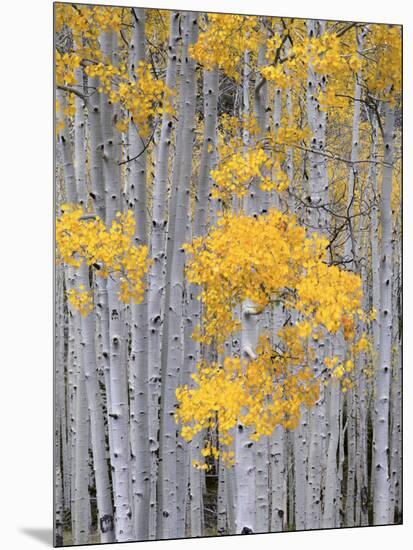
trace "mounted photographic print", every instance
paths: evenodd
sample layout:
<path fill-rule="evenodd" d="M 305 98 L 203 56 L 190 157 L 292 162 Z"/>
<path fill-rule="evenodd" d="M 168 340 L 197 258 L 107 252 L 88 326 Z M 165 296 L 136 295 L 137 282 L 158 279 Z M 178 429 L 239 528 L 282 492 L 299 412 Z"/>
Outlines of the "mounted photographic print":
<path fill-rule="evenodd" d="M 401 99 L 401 25 L 196 12 L 55 2 L 55 312 L 54 533 L 57 546 L 400 524 L 402 520 L 401 207 L 402 104 Z"/>

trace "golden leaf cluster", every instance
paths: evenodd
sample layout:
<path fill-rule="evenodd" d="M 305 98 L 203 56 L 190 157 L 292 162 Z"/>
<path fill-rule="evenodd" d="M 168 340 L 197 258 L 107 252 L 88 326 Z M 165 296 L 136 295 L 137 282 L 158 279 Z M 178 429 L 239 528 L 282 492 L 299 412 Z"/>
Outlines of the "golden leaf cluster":
<path fill-rule="evenodd" d="M 82 208 L 72 205 L 62 205 L 63 214 L 56 220 L 56 239 L 58 254 L 58 259 L 67 265 L 79 268 L 84 261 L 89 266 L 94 266 L 97 277 L 114 277 L 119 283 L 119 298 L 125 303 L 131 301 L 138 304 L 142 301 L 144 290 L 144 277 L 149 267 L 148 250 L 146 246 L 138 246 L 133 243 L 135 224 L 133 213 L 129 210 L 126 214 L 118 213 L 110 228 L 106 228 L 102 220 L 97 216 L 93 218 L 89 216 L 82 219 L 85 214 Z M 69 296 L 71 303 L 85 315 L 90 311 L 90 302 L 85 293 L 85 289 L 71 289 Z"/>

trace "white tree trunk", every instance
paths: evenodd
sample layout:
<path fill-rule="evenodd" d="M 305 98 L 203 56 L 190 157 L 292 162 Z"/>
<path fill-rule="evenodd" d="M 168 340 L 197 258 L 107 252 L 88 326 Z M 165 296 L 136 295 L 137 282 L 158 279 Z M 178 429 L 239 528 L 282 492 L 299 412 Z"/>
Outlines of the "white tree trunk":
<path fill-rule="evenodd" d="M 339 420 L 340 398 L 341 389 L 339 383 L 333 383 L 330 388 L 329 417 L 329 436 L 327 454 L 327 463 L 325 487 L 324 504 L 322 523 L 322 528 L 328 528 L 337 527 L 336 523 L 338 503 L 337 499 L 339 490 L 338 486 L 337 467 L 337 453 L 339 438 Z"/>
<path fill-rule="evenodd" d="M 346 502 L 346 520 L 345 525 L 352 528 L 354 525 L 354 515 L 355 511 L 354 507 L 356 498 L 355 489 L 356 449 L 356 437 L 354 392 L 352 388 L 346 393 L 347 399 L 347 466 Z"/>
<path fill-rule="evenodd" d="M 310 194 L 308 198 L 310 204 L 309 213 L 310 225 L 322 235 L 326 233 L 327 223 L 327 218 L 322 207 L 328 200 L 328 183 L 325 159 L 323 155 L 326 141 L 326 115 L 320 109 L 318 94 L 324 89 L 322 77 L 316 74 L 310 62 L 308 73 L 307 92 L 307 105 L 308 123 L 311 133 L 311 148 L 313 152 L 309 153 L 309 160 Z M 316 404 L 311 410 L 309 414 L 308 478 L 306 490 L 306 529 L 316 529 L 320 527 L 321 515 L 321 480 L 323 456 L 322 449 L 323 449 L 325 408 L 323 390 L 321 387 L 320 397 Z M 316 355 L 313 368 L 316 375 L 323 369 L 324 353 L 326 342 L 320 339 L 316 349 Z M 308 32 L 310 37 L 320 35 L 324 29 L 325 22 L 307 21 Z"/>
<path fill-rule="evenodd" d="M 111 463 L 113 470 L 113 491 L 114 495 L 116 540 L 119 542 L 133 540 L 132 504 L 130 490 L 130 453 L 129 430 L 129 410 L 127 386 L 126 362 L 122 361 L 125 343 L 123 316 L 123 307 L 119 299 L 117 282 L 110 276 L 107 280 L 107 290 L 109 314 L 110 396 L 111 408 L 109 414 L 110 429 L 112 437 L 111 456 Z M 101 93 L 102 132 L 104 157 L 103 164 L 103 170 L 105 183 L 106 217 L 106 226 L 110 226 L 120 208 L 120 172 L 118 164 L 119 154 L 118 139 L 113 126 L 114 109 L 105 93 Z M 114 60 L 116 52 L 116 42 L 111 32 L 104 32 L 101 36 L 101 45 L 103 54 Z"/>
<path fill-rule="evenodd" d="M 90 431 L 92 444 L 93 462 L 93 469 L 95 478 L 98 516 L 97 524 L 101 542 L 114 542 L 114 526 L 111 491 L 110 481 L 107 468 L 104 420 L 102 405 L 97 373 L 96 338 L 96 322 L 95 313 L 91 312 L 86 316 L 80 316 L 82 359 L 83 370 L 81 376 L 85 376 L 86 391 L 90 421 Z M 83 101 L 76 99 L 75 129 L 74 133 L 75 139 L 75 172 L 77 188 L 77 200 L 86 209 L 88 198 L 86 180 L 86 158 L 85 119 L 83 105 Z M 89 268 L 84 262 L 77 272 L 78 284 L 83 285 L 86 291 L 90 292 L 91 288 L 89 276 Z M 84 77 L 81 70 L 78 74 L 78 82 Z"/>
<path fill-rule="evenodd" d="M 88 485 L 89 485 L 89 418 L 87 398 L 86 394 L 85 381 L 80 354 L 80 345 L 74 344 L 78 354 L 75 393 L 75 424 L 74 426 L 75 448 L 73 469 L 74 473 L 74 485 L 72 511 L 73 516 L 72 519 L 73 543 L 77 545 L 85 544 L 89 543 L 90 514 L 90 505 Z M 79 333 L 74 340 L 80 340 Z M 81 315 L 77 312 L 74 314 L 78 317 Z M 76 327 L 78 332 L 78 323 Z"/>
<path fill-rule="evenodd" d="M 295 482 L 295 529 L 300 530 L 305 529 L 306 523 L 306 512 L 307 508 L 306 503 L 307 472 L 308 450 L 308 412 L 302 409 L 299 425 L 294 431 L 294 460 Z"/>
<path fill-rule="evenodd" d="M 77 200 L 82 207 L 86 208 L 87 204 L 86 166 L 86 156 L 87 152 L 86 143 L 86 127 L 85 120 L 84 101 L 79 96 L 75 95 L 74 138 L 74 146 L 73 155 L 77 196 Z M 83 70 L 80 66 L 75 72 L 76 80 L 81 91 L 83 92 Z"/>
<path fill-rule="evenodd" d="M 156 536 L 156 511 L 157 503 L 156 486 L 158 441 L 161 358 L 161 343 L 164 311 L 162 307 L 165 287 L 165 255 L 167 220 L 168 171 L 170 150 L 173 126 L 173 118 L 169 115 L 165 114 L 162 119 L 159 145 L 158 143 L 153 189 L 152 229 L 151 236 L 151 255 L 153 262 L 149 277 L 149 346 L 148 350 L 149 384 L 149 408 L 150 476 L 151 491 L 150 502 L 149 538 L 153 540 Z M 169 89 L 174 89 L 176 81 L 177 49 L 179 37 L 179 25 L 180 17 L 178 12 L 172 12 L 170 19 L 167 72 L 165 82 Z"/>
<path fill-rule="evenodd" d="M 63 120 L 63 127 L 60 133 L 58 141 L 63 167 L 64 180 L 65 186 L 65 200 L 69 203 L 76 203 L 77 201 L 76 182 L 73 161 L 73 154 L 68 125 L 67 117 L 62 114 Z M 57 90 L 57 97 L 60 104 L 62 113 L 67 105 L 66 96 L 64 92 Z"/>
<path fill-rule="evenodd" d="M 64 487 L 62 465 L 64 465 L 63 454 L 67 449 L 63 444 L 66 434 L 63 428 L 63 422 L 65 422 L 66 409 L 65 404 L 65 373 L 64 330 L 64 308 L 63 299 L 64 295 L 63 280 L 63 275 L 59 268 L 56 273 L 56 287 L 55 346 L 55 353 L 56 367 L 54 383 L 54 488 L 54 542 L 55 546 L 63 546 L 63 526 L 65 505 L 64 500 Z"/>
<path fill-rule="evenodd" d="M 272 485 L 271 489 L 272 493 L 271 520 L 271 531 L 278 532 L 283 531 L 287 516 L 285 493 L 287 476 L 287 472 L 286 455 L 285 451 L 286 447 L 286 433 L 283 426 L 278 426 L 270 439 L 271 449 L 271 481 Z"/>
<path fill-rule="evenodd" d="M 114 542 L 114 517 L 112 505 L 111 488 L 106 454 L 105 431 L 103 412 L 97 372 L 97 366 L 95 332 L 95 313 L 91 312 L 86 316 L 81 318 L 82 346 L 82 351 L 87 398 L 90 417 L 90 425 L 93 459 L 93 468 L 96 486 L 97 509 L 98 513 L 97 525 L 101 543 Z M 85 286 L 86 291 L 90 291 L 88 267 L 84 264 L 80 269 L 79 282 Z"/>
<path fill-rule="evenodd" d="M 175 392 L 178 382 L 179 370 L 183 357 L 182 313 L 184 252 L 182 247 L 185 237 L 186 220 L 189 206 L 189 193 L 192 168 L 192 149 L 194 134 L 195 92 L 195 63 L 188 55 L 188 46 L 196 41 L 198 30 L 196 14 L 189 13 L 185 15 L 184 38 L 180 88 L 179 125 L 177 136 L 177 148 L 173 171 L 173 189 L 169 207 L 170 211 L 166 260 L 167 260 L 165 305 L 165 321 L 162 337 L 161 378 L 160 437 L 159 471 L 158 478 L 158 538 L 173 538 L 177 536 L 178 503 L 181 508 L 184 503 L 177 501 L 176 471 L 177 465 L 176 447 L 177 443 L 177 429 L 174 418 L 174 410 L 176 401 Z"/>
<path fill-rule="evenodd" d="M 360 71 L 355 78 L 353 109 L 352 144 L 350 158 L 351 162 L 350 166 L 347 193 L 347 211 L 348 235 L 345 244 L 344 256 L 347 263 L 346 265 L 348 269 L 358 268 L 358 265 L 355 248 L 356 244 L 354 232 L 354 204 L 355 186 L 358 176 L 358 165 L 360 145 L 359 140 L 360 117 L 361 107 L 361 89 L 362 76 Z M 361 33 L 356 29 L 357 48 L 357 52 L 360 59 L 363 51 L 364 31 Z"/>
<path fill-rule="evenodd" d="M 380 216 L 381 222 L 380 269 L 380 341 L 379 364 L 376 374 L 375 389 L 374 424 L 374 525 L 380 525 L 388 524 L 390 520 L 389 465 L 388 455 L 389 449 L 389 408 L 392 347 L 392 223 L 391 197 L 393 169 L 394 109 L 385 102 L 384 109 L 384 161 L 381 194 Z"/>
<path fill-rule="evenodd" d="M 234 443 L 235 453 L 235 464 L 234 468 L 236 500 L 235 513 L 235 528 L 237 534 L 249 534 L 256 531 L 256 511 L 255 507 L 256 497 L 256 478 L 255 447 L 250 438 L 252 429 L 238 422 L 235 431 L 235 439 Z M 255 357 L 255 350 L 258 340 L 258 329 L 257 316 L 248 314 L 249 309 L 255 305 L 246 300 L 241 306 L 241 324 L 242 322 L 240 355 L 242 361 L 249 361 Z M 249 63 L 250 57 L 249 52 L 245 52 L 244 57 L 243 90 L 243 114 L 248 117 L 250 113 L 249 86 Z M 256 213 L 256 188 L 251 186 L 245 199 L 245 212 L 250 215 Z M 250 138 L 248 131 L 244 131 L 243 140 L 246 149 L 248 146 Z"/>
<path fill-rule="evenodd" d="M 188 233 L 186 240 L 189 241 L 194 237 L 205 235 L 206 229 L 208 202 L 210 186 L 210 171 L 212 167 L 213 153 L 216 146 L 217 107 L 218 91 L 218 69 L 211 71 L 204 71 L 204 136 L 201 155 L 199 181 L 196 189 L 194 222 L 192 235 Z M 190 375 L 195 372 L 200 356 L 201 351 L 200 344 L 192 338 L 193 331 L 201 320 L 201 304 L 198 298 L 200 291 L 198 286 L 189 283 L 186 293 L 184 328 L 184 370 L 187 374 L 187 379 L 184 383 L 190 382 Z M 191 466 L 192 461 L 198 459 L 202 443 L 203 434 L 199 432 L 189 444 L 190 456 L 190 481 L 189 486 L 191 506 L 191 536 L 198 537 L 202 535 L 201 528 L 202 495 L 201 486 L 201 471 Z"/>
<path fill-rule="evenodd" d="M 130 419 L 132 460 L 131 467 L 134 512 L 134 524 L 135 540 L 148 540 L 149 530 L 150 476 L 148 405 L 148 298 L 146 277 L 144 281 L 145 288 L 143 300 L 140 304 L 131 304 L 131 347 L 129 367 L 130 371 Z M 146 196 L 147 150 L 144 150 L 145 141 L 139 134 L 136 126 L 130 123 L 128 137 L 128 153 L 130 160 L 128 168 L 129 207 L 133 209 L 136 224 L 135 235 L 135 243 L 147 246 L 147 200 Z M 145 10 L 141 8 L 133 8 L 134 24 L 130 46 L 130 74 L 133 75 L 140 62 L 145 61 Z"/>

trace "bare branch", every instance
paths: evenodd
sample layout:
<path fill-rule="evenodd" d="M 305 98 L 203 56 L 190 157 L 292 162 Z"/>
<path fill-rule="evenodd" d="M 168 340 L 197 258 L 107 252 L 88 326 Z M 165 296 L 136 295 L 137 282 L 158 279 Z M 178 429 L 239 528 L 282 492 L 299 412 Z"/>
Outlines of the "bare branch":
<path fill-rule="evenodd" d="M 57 85 L 57 88 L 63 91 L 65 91 L 69 93 L 72 93 L 76 95 L 83 100 L 86 105 L 88 104 L 88 100 L 87 96 L 75 88 L 70 87 L 65 85 Z"/>

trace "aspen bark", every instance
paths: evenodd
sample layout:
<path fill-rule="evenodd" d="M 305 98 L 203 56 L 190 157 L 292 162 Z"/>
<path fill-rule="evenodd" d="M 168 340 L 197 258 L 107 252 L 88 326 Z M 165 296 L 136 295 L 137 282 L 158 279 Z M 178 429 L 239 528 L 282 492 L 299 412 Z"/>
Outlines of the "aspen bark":
<path fill-rule="evenodd" d="M 392 345 L 392 320 L 391 316 L 392 308 L 392 218 L 391 197 L 393 169 L 392 170 L 394 139 L 394 109 L 385 102 L 384 109 L 384 162 L 381 186 L 380 215 L 382 233 L 380 247 L 380 342 L 379 361 L 375 383 L 374 424 L 374 525 L 381 525 L 388 524 L 390 520 L 389 467 L 388 453 L 389 449 L 389 409 Z"/>
<path fill-rule="evenodd" d="M 400 283 L 402 277 L 401 268 L 401 248 L 400 221 L 396 215 L 394 220 L 393 237 L 393 288 L 392 307 L 393 327 L 392 342 L 394 353 L 392 361 L 391 400 L 390 423 L 391 444 L 390 463 L 390 490 L 391 498 L 390 521 L 397 524 L 401 522 L 402 514 L 401 506 L 402 492 L 402 396 L 402 370 L 401 345 L 402 331 L 401 323 L 402 313 L 401 309 L 402 301 Z"/>
<path fill-rule="evenodd" d="M 83 375 L 80 353 L 80 345 L 76 345 L 78 356 L 77 360 L 75 394 L 75 423 L 74 428 L 75 444 L 74 461 L 73 465 L 74 477 L 72 512 L 72 518 L 73 544 L 86 544 L 89 540 L 90 518 L 89 481 L 89 418 L 84 373 Z M 80 340 L 80 335 L 78 334 L 75 340 Z M 77 333 L 80 329 L 77 325 Z"/>
<path fill-rule="evenodd" d="M 86 208 L 87 204 L 86 164 L 87 149 L 86 148 L 86 126 L 84 104 L 83 100 L 79 96 L 75 95 L 74 104 L 75 102 L 74 131 L 74 145 L 73 154 L 77 196 L 77 200 L 82 207 Z M 83 91 L 83 68 L 79 68 L 75 70 L 76 80 Z"/>
<path fill-rule="evenodd" d="M 54 529 L 54 544 L 57 546 L 63 546 L 63 525 L 65 504 L 64 499 L 64 484 L 62 471 L 64 446 L 63 441 L 66 435 L 63 429 L 63 420 L 66 414 L 65 399 L 65 393 L 64 366 L 65 362 L 64 349 L 64 338 L 63 285 L 62 274 L 58 271 L 56 275 L 56 312 L 55 345 L 56 369 L 54 383 L 54 510 L 55 514 Z"/>
<path fill-rule="evenodd" d="M 234 468 L 236 501 L 235 512 L 235 529 L 237 534 L 249 534 L 256 531 L 256 511 L 255 507 L 256 491 L 256 478 L 255 447 L 250 438 L 252 429 L 238 421 L 235 431 L 235 440 L 234 444 L 235 454 L 235 464 Z M 240 355 L 242 361 L 247 362 L 255 358 L 255 350 L 258 340 L 258 326 L 256 316 L 249 313 L 254 304 L 247 299 L 241 306 L 241 321 L 242 325 Z M 243 88 L 243 113 L 246 117 L 250 115 L 249 81 L 250 74 L 249 65 L 250 56 L 248 50 L 244 55 Z M 251 186 L 245 199 L 245 212 L 250 215 L 256 213 L 256 189 Z M 250 140 L 249 132 L 244 129 L 243 140 L 246 149 Z"/>
<path fill-rule="evenodd" d="M 132 460 L 131 464 L 132 486 L 134 510 L 134 531 L 136 540 L 147 540 L 149 532 L 150 472 L 148 406 L 148 295 L 145 276 L 144 281 L 145 288 L 142 303 L 131 305 L 131 349 L 129 362 L 131 386 L 130 404 L 131 442 Z M 129 206 L 133 209 L 136 226 L 134 239 L 138 245 L 147 245 L 147 185 L 146 181 L 147 167 L 147 152 L 144 138 L 140 136 L 137 126 L 130 124 L 128 136 L 129 154 L 130 160 L 128 164 L 129 196 Z M 145 61 L 145 10 L 141 8 L 133 8 L 134 24 L 130 46 L 130 72 L 132 76 L 140 63 Z"/>
<path fill-rule="evenodd" d="M 249 534 L 256 531 L 256 475 L 255 450 L 254 443 L 250 438 L 251 432 L 251 428 L 243 425 L 239 422 L 236 428 L 235 443 L 235 462 L 234 471 L 236 483 L 236 507 L 235 526 L 237 534 Z M 241 356 L 244 361 L 250 361 L 254 356 L 258 338 L 257 331 L 257 323 L 254 315 L 249 315 L 248 310 L 252 305 L 246 301 L 243 305 L 241 317 L 242 321 Z"/>
<path fill-rule="evenodd" d="M 336 523 L 338 503 L 337 499 L 338 495 L 337 474 L 337 452 L 339 440 L 339 429 L 340 391 L 341 389 L 339 383 L 333 383 L 330 389 L 329 416 L 329 437 L 327 449 L 327 463 L 325 487 L 324 504 L 322 523 L 322 528 L 328 528 L 337 527 Z"/>
<path fill-rule="evenodd" d="M 95 313 L 91 312 L 86 316 L 80 316 L 82 359 L 83 370 L 80 376 L 84 376 L 90 421 L 90 431 L 92 444 L 93 466 L 96 488 L 98 516 L 98 528 L 101 542 L 114 542 L 114 528 L 111 489 L 106 460 L 106 453 L 104 419 L 97 373 L 96 338 L 96 322 Z M 75 126 L 75 170 L 78 200 L 81 205 L 86 208 L 87 204 L 86 163 L 85 119 L 82 101 L 78 101 L 76 105 Z M 78 284 L 83 286 L 86 292 L 91 292 L 89 269 L 84 262 L 78 272 Z M 79 79 L 83 77 L 81 72 Z"/>
<path fill-rule="evenodd" d="M 130 472 L 129 409 L 127 387 L 126 362 L 123 362 L 125 341 L 124 329 L 122 320 L 123 314 L 123 307 L 119 299 L 116 281 L 109 276 L 107 283 L 108 308 L 109 312 L 109 336 L 111 409 L 109 413 L 110 430 L 112 435 L 111 464 L 113 469 L 116 541 L 121 542 L 133 539 L 132 507 L 130 481 Z M 120 208 L 120 173 L 118 163 L 118 137 L 114 132 L 113 122 L 114 110 L 106 94 L 101 94 L 101 112 L 103 144 L 103 169 L 105 184 L 105 194 L 106 226 L 110 226 Z M 104 32 L 101 36 L 101 45 L 103 53 L 113 60 L 116 55 L 116 42 L 111 32 Z"/>
<path fill-rule="evenodd" d="M 187 242 L 193 237 L 204 236 L 206 231 L 207 210 L 210 185 L 210 177 L 209 173 L 212 167 L 213 153 L 216 143 L 217 106 L 218 86 L 218 69 L 211 71 L 204 71 L 204 117 L 205 121 L 204 136 L 201 155 L 199 180 L 195 197 L 195 209 L 193 229 L 193 235 L 187 235 Z M 192 338 L 193 331 L 201 320 L 201 305 L 199 300 L 200 288 L 190 283 L 187 288 L 187 298 L 184 328 L 184 370 L 189 375 L 195 372 L 196 366 L 200 359 L 200 344 Z M 189 488 L 191 505 L 191 536 L 201 536 L 201 511 L 202 505 L 201 472 L 191 466 L 193 460 L 197 459 L 201 446 L 202 434 L 197 434 L 190 444 L 190 484 Z"/>
<path fill-rule="evenodd" d="M 161 360 L 161 344 L 164 313 L 163 303 L 165 292 L 165 254 L 167 226 L 167 196 L 169 159 L 173 132 L 173 117 L 165 114 L 162 119 L 159 143 L 157 149 L 157 158 L 155 167 L 152 216 L 151 251 L 153 262 L 149 276 L 148 319 L 149 327 L 148 355 L 149 409 L 150 477 L 151 490 L 150 497 L 150 516 L 149 537 L 153 540 L 156 536 L 156 513 L 157 501 L 156 488 L 158 439 Z M 179 30 L 180 13 L 176 12 L 171 12 L 170 23 L 167 70 L 165 82 L 169 89 L 175 88 L 177 67 L 177 48 L 180 35 Z"/>
<path fill-rule="evenodd" d="M 355 501 L 355 470 L 356 466 L 355 462 L 356 458 L 356 439 L 355 418 L 354 393 L 352 388 L 347 394 L 347 463 L 346 503 L 346 524 L 350 527 L 354 527 L 354 515 L 355 511 L 354 507 Z"/>
<path fill-rule="evenodd" d="M 282 425 L 277 427 L 270 440 L 271 472 L 271 481 L 272 485 L 271 490 L 272 494 L 271 503 L 271 530 L 276 532 L 283 531 L 287 516 L 285 494 L 287 475 L 286 452 L 285 454 L 286 444 L 286 432 Z"/>
<path fill-rule="evenodd" d="M 307 483 L 307 479 L 308 443 L 308 415 L 307 411 L 302 410 L 299 426 L 294 431 L 294 460 L 295 482 L 295 525 L 297 530 L 301 530 L 305 529 L 306 523 L 306 512 L 307 508 L 306 501 L 307 494 L 306 489 Z"/>
<path fill-rule="evenodd" d="M 364 526 L 368 525 L 368 464 L 367 441 L 367 418 L 368 412 L 366 378 L 365 371 L 367 364 L 366 352 L 362 352 L 359 356 L 356 367 L 357 377 L 356 398 L 356 434 L 357 438 L 356 451 L 356 485 L 357 489 L 355 526 L 361 525 Z M 363 307 L 366 311 L 369 292 L 366 283 L 368 279 L 367 272 L 367 266 L 363 266 L 361 270 L 364 287 Z M 359 237 L 358 242 L 359 252 L 358 256 L 361 258 L 368 253 L 367 234 L 363 238 Z M 358 336 L 361 336 L 361 327 L 358 327 Z"/>
<path fill-rule="evenodd" d="M 353 217 L 354 213 L 355 186 L 357 182 L 358 174 L 358 165 L 360 145 L 359 140 L 359 133 L 361 105 L 360 101 L 362 88 L 361 85 L 361 73 L 359 72 L 355 78 L 353 109 L 352 144 L 351 151 L 349 176 L 347 194 L 347 210 L 348 236 L 345 245 L 345 249 L 344 253 L 348 268 L 351 269 L 358 266 L 356 254 L 356 244 L 354 230 L 354 221 Z M 363 52 L 363 43 L 366 31 L 360 32 L 356 29 L 357 51 L 358 56 L 360 59 Z"/>
<path fill-rule="evenodd" d="M 67 116 L 63 115 L 63 127 L 58 139 L 58 143 L 62 160 L 65 186 L 65 198 L 68 203 L 76 203 L 77 199 L 76 182 L 73 161 L 73 151 L 69 132 Z M 60 104 L 62 113 L 67 105 L 66 97 L 64 92 L 57 90 L 57 97 Z"/>
<path fill-rule="evenodd" d="M 73 540 L 74 544 L 86 544 L 89 539 L 90 517 L 90 505 L 88 485 L 89 479 L 88 475 L 89 465 L 89 418 L 86 395 L 80 344 L 81 340 L 81 324 L 79 312 L 70 310 L 71 322 L 69 326 L 69 331 L 72 342 L 72 373 L 73 387 L 72 420 L 71 424 L 72 434 L 71 459 L 71 516 Z M 63 160 L 63 173 L 66 199 L 72 203 L 76 203 L 78 199 L 75 169 L 73 161 L 73 151 L 70 138 L 67 118 L 65 116 L 63 131 L 61 138 L 61 156 Z M 66 271 L 67 275 L 67 289 L 75 288 L 77 276 L 73 267 L 68 267 Z M 65 97 L 60 93 L 60 100 L 65 106 Z"/>
<path fill-rule="evenodd" d="M 307 92 L 307 102 L 308 124 L 312 135 L 311 142 L 312 151 L 309 155 L 310 193 L 309 200 L 311 207 L 309 214 L 311 226 L 321 234 L 326 234 L 327 219 L 322 206 L 326 204 L 328 199 L 328 184 L 324 153 L 326 137 L 326 116 L 320 109 L 318 101 L 318 92 L 323 89 L 323 78 L 316 74 L 310 62 L 308 73 Z M 323 432 L 323 423 L 325 406 L 322 389 L 319 400 L 309 413 L 308 478 L 306 492 L 306 528 L 315 529 L 320 527 L 321 515 L 321 483 Z M 325 342 L 320 340 L 317 347 L 314 368 L 316 374 L 320 372 L 323 364 L 325 349 Z M 323 32 L 324 22 L 307 21 L 308 33 L 310 37 L 317 36 Z"/>
<path fill-rule="evenodd" d="M 174 195 L 170 201 L 170 213 L 168 230 L 166 287 L 165 302 L 165 321 L 162 337 L 161 378 L 162 382 L 160 414 L 160 437 L 158 487 L 158 523 L 157 528 L 158 538 L 175 538 L 177 531 L 176 455 L 177 430 L 174 418 L 175 395 L 183 349 L 182 320 L 183 275 L 184 257 L 182 246 L 185 236 L 186 219 L 189 202 L 189 189 L 192 170 L 192 145 L 194 133 L 195 93 L 195 63 L 188 55 L 188 46 L 196 41 L 197 35 L 197 16 L 189 12 L 185 17 L 184 28 L 184 41 L 180 87 L 179 124 L 177 136 L 177 149 L 173 171 L 173 190 Z"/>
<path fill-rule="evenodd" d="M 103 142 L 101 118 L 100 99 L 97 90 L 99 85 L 97 77 L 89 77 L 87 83 L 89 89 L 93 90 L 90 95 L 87 122 L 88 120 L 90 159 L 91 198 L 93 202 L 95 213 L 103 220 L 105 220 L 105 200 L 104 191 L 105 193 L 103 166 Z"/>
<path fill-rule="evenodd" d="M 105 431 L 103 412 L 97 372 L 97 363 L 95 341 L 95 314 L 92 312 L 81 319 L 82 344 L 82 351 L 87 399 L 90 418 L 90 425 L 93 459 L 93 466 L 96 488 L 98 519 L 98 529 L 101 543 L 114 542 L 114 525 L 111 492 L 111 487 L 106 456 Z M 86 291 L 90 291 L 88 267 L 84 265 L 80 267 L 80 280 L 85 286 Z"/>

